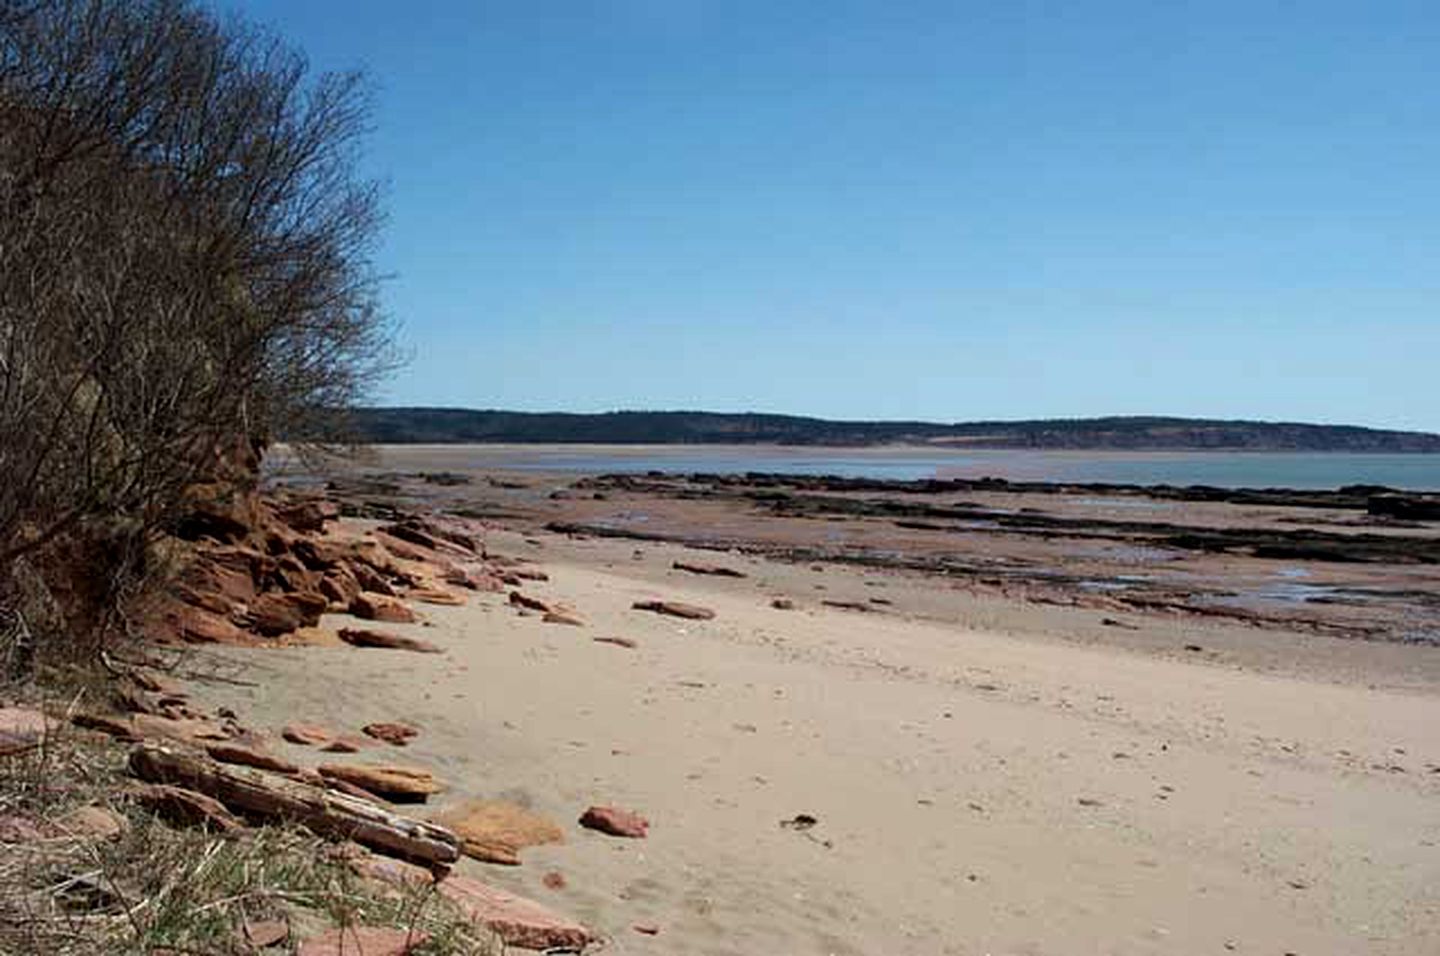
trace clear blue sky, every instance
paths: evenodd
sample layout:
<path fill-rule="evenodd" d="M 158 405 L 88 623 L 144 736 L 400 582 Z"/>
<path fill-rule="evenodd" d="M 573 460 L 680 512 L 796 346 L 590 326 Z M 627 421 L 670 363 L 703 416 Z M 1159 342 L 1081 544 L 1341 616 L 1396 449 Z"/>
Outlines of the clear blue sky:
<path fill-rule="evenodd" d="M 233 0 L 223 6 L 278 28 L 323 68 L 363 66 L 377 84 L 376 130 L 366 162 L 386 180 L 390 218 L 378 265 L 393 277 L 384 294 L 413 359 L 382 396 L 389 403 L 540 409 L 686 408 L 777 411 L 849 418 L 963 419 L 1149 413 L 1345 422 L 1440 430 L 1440 3 L 1423 2 L 941 3 L 648 0 L 489 3 L 470 0 Z"/>

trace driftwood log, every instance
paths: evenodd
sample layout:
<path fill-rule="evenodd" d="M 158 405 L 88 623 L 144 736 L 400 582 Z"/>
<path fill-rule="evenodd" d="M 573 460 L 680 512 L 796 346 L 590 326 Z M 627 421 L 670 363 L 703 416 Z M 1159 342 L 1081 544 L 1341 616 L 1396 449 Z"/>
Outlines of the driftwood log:
<path fill-rule="evenodd" d="M 215 798 L 232 811 L 244 817 L 297 823 L 320 835 L 349 839 L 378 852 L 430 866 L 453 864 L 460 856 L 460 840 L 448 828 L 407 818 L 371 802 L 257 770 L 221 765 L 205 756 L 147 742 L 132 750 L 129 760 L 130 772 L 146 782 L 179 786 Z"/>

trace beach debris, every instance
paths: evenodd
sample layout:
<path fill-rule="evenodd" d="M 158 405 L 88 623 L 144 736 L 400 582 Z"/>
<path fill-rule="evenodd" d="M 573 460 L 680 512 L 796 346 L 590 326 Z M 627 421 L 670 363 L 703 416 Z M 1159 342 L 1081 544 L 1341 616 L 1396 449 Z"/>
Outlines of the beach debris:
<path fill-rule="evenodd" d="M 579 924 L 550 910 L 541 904 L 467 877 L 452 875 L 438 884 L 439 891 L 473 921 L 491 930 L 508 946 L 525 949 L 548 951 L 579 952 L 596 940 L 594 934 Z"/>
<path fill-rule="evenodd" d="M 442 653 L 441 648 L 426 641 L 377 630 L 352 628 L 343 628 L 337 633 L 341 640 L 355 647 L 405 650 L 423 653 Z"/>
<path fill-rule="evenodd" d="M 870 612 L 875 610 L 867 604 L 857 601 L 824 599 L 821 603 L 825 606 L 841 609 L 863 612 Z"/>
<path fill-rule="evenodd" d="M 1203 652 L 1204 648 L 1202 645 L 1193 643 L 1188 643 L 1184 645 L 1184 650 L 1194 653 Z"/>
<path fill-rule="evenodd" d="M 692 620 L 707 620 L 715 618 L 715 612 L 707 608 L 680 602 L 656 600 L 634 602 L 631 609 L 647 611 L 659 614 Z"/>
<path fill-rule="evenodd" d="M 301 943 L 297 952 L 299 956 L 407 956 L 428 944 L 430 937 L 428 933 L 414 929 L 345 926 L 331 930 Z"/>
<path fill-rule="evenodd" d="M 1099 799 L 1088 797 L 1081 797 L 1076 800 L 1078 805 L 1091 808 L 1099 807 L 1103 806 L 1103 802 Z"/>
<path fill-rule="evenodd" d="M 743 572 L 732 568 L 719 565 L 684 561 L 676 561 L 671 565 L 674 569 L 698 575 L 715 576 L 733 578 L 744 578 L 748 576 Z"/>
<path fill-rule="evenodd" d="M 557 608 L 544 613 L 541 621 L 545 623 L 560 624 L 572 626 L 584 626 L 584 621 L 572 611 Z"/>
<path fill-rule="evenodd" d="M 612 836 L 636 839 L 646 838 L 650 821 L 635 812 L 610 806 L 590 806 L 579 819 L 580 826 Z"/>
<path fill-rule="evenodd" d="M 633 649 L 638 646 L 637 642 L 633 639 L 627 637 L 607 636 L 602 636 L 591 639 L 595 642 L 613 645 L 629 649 Z"/>
<path fill-rule="evenodd" d="M 1139 626 L 1113 617 L 1104 617 L 1101 621 L 1101 625 L 1110 627 L 1133 630 L 1137 630 Z"/>
<path fill-rule="evenodd" d="M 794 601 L 788 598 L 779 597 L 771 600 L 770 607 L 777 610 L 791 610 L 795 609 L 796 605 Z"/>
<path fill-rule="evenodd" d="M 545 873 L 542 878 L 542 885 L 549 889 L 557 891 L 564 889 L 568 884 L 567 880 L 561 872 L 552 870 Z"/>
<path fill-rule="evenodd" d="M 459 856 L 459 840 L 453 833 L 432 823 L 407 818 L 367 800 L 327 791 L 309 784 L 249 768 L 232 768 L 201 756 L 158 745 L 142 744 L 130 752 L 129 772 L 144 782 L 193 791 L 191 796 L 202 795 L 224 804 L 219 813 L 236 813 L 262 820 L 284 820 L 297 823 L 323 836 L 341 836 L 383 853 L 428 864 L 452 864 Z M 427 771 L 391 767 L 321 768 L 321 775 L 364 779 L 402 799 L 422 798 L 441 789 Z"/>
<path fill-rule="evenodd" d="M 361 731 L 368 736 L 385 742 L 395 746 L 404 746 L 419 733 L 418 729 L 405 724 L 390 722 L 376 722 L 365 725 Z"/>
<path fill-rule="evenodd" d="M 564 832 L 557 824 L 527 808 L 511 802 L 492 800 L 471 800 L 446 810 L 432 819 L 451 830 L 460 838 L 463 853 L 481 861 L 511 866 L 520 864 L 519 851 L 529 846 L 564 843 Z"/>
<path fill-rule="evenodd" d="M 793 817 L 781 821 L 779 825 L 783 828 L 801 831 L 809 830 L 818 824 L 818 818 L 811 814 L 807 813 L 800 813 Z"/>
<path fill-rule="evenodd" d="M 350 611 L 353 615 L 364 620 L 372 620 L 387 623 L 414 623 L 417 619 L 415 613 L 398 599 L 380 594 L 363 591 L 351 601 Z"/>
<path fill-rule="evenodd" d="M 650 923 L 636 923 L 632 925 L 632 929 L 636 932 L 643 935 L 654 936 L 660 934 L 660 926 Z"/>

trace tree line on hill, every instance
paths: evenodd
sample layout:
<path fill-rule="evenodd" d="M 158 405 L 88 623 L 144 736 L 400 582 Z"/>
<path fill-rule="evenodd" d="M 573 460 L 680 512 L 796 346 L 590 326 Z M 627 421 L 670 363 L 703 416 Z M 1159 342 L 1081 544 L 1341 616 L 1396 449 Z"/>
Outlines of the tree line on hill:
<path fill-rule="evenodd" d="M 357 438 L 374 443 L 469 443 L 768 444 L 854 446 L 906 443 L 1009 449 L 1332 451 L 1400 453 L 1440 453 L 1440 435 L 1349 426 L 1153 417 L 1126 417 L 943 424 L 922 422 L 850 422 L 771 414 L 674 411 L 622 411 L 596 414 L 544 413 L 436 408 L 359 408 L 350 415 L 350 429 Z"/>

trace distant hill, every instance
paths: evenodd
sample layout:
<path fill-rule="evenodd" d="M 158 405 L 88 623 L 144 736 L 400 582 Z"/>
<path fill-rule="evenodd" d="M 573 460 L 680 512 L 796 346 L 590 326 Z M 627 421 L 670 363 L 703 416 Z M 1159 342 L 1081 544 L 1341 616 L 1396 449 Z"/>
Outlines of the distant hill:
<path fill-rule="evenodd" d="M 352 431 L 359 440 L 375 443 L 781 444 L 827 446 L 860 446 L 902 443 L 1009 449 L 1329 451 L 1343 452 L 1440 453 L 1440 435 L 1349 426 L 1153 417 L 1117 417 L 944 424 L 924 422 L 848 422 L 772 414 L 671 411 L 650 412 L 626 411 L 595 414 L 541 413 L 413 407 L 365 408 L 353 413 Z"/>

